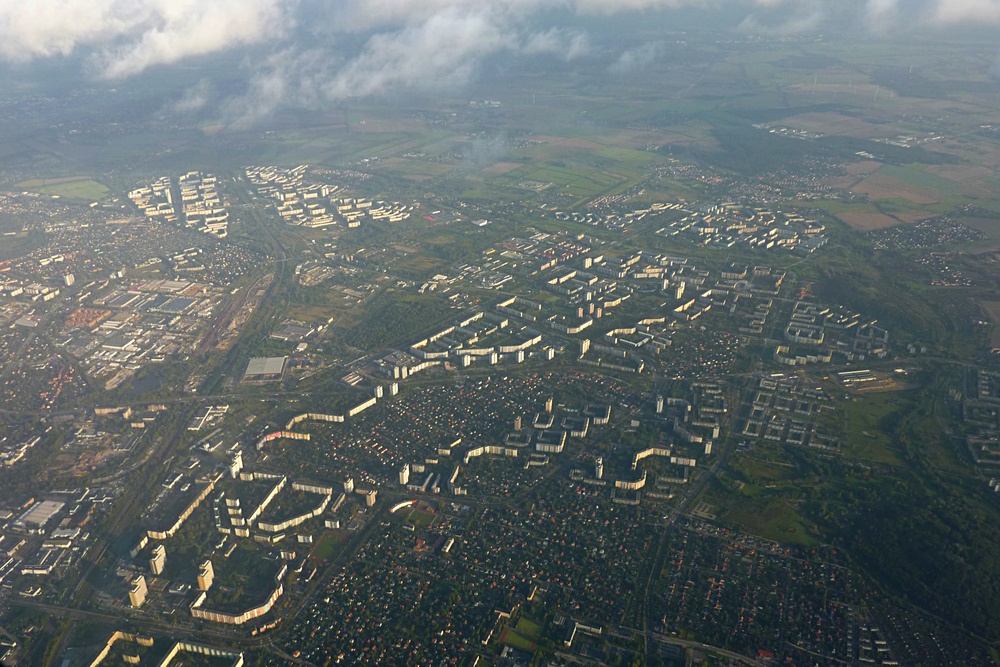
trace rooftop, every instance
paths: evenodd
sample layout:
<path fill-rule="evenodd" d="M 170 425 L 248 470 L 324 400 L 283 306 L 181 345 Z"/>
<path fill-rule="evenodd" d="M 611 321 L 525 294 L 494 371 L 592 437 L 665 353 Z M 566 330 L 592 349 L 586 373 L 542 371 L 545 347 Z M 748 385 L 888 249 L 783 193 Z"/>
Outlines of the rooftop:
<path fill-rule="evenodd" d="M 268 358 L 251 358 L 249 362 L 245 373 L 245 377 L 250 377 L 264 375 L 278 375 L 282 374 L 288 357 L 270 357 Z"/>
<path fill-rule="evenodd" d="M 49 500 L 37 502 L 17 520 L 21 523 L 42 526 L 46 523 L 64 507 L 65 503 L 59 501 Z"/>

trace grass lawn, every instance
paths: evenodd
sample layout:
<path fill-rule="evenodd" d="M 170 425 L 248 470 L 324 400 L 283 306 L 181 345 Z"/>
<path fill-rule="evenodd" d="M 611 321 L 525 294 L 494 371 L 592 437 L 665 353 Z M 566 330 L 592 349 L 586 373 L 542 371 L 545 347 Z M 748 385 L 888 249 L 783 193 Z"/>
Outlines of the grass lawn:
<path fill-rule="evenodd" d="M 391 172 L 406 177 L 431 177 L 441 175 L 451 170 L 451 165 L 399 158 L 394 158 L 381 165 L 382 170 Z"/>
<path fill-rule="evenodd" d="M 394 266 L 397 270 L 407 271 L 416 274 L 420 274 L 436 270 L 445 264 L 445 262 L 436 258 L 419 255 L 396 259 Z"/>
<path fill-rule="evenodd" d="M 509 645 L 515 648 L 533 652 L 535 649 L 535 643 L 508 627 L 504 631 L 501 637 L 501 643 Z"/>
<path fill-rule="evenodd" d="M 553 184 L 565 189 L 575 195 L 584 197 L 597 195 L 606 191 L 615 186 L 628 181 L 624 176 L 601 172 L 588 168 L 578 168 L 562 167 L 551 164 L 525 166 L 509 173 L 509 178 L 524 179 Z"/>
<path fill-rule="evenodd" d="M 595 228 L 590 225 L 586 225 L 570 221 L 559 220 L 553 217 L 545 217 L 547 218 L 537 220 L 533 225 L 541 231 L 554 232 L 565 231 L 571 233 L 579 233 L 594 234 Z"/>
<path fill-rule="evenodd" d="M 878 421 L 905 407 L 908 401 L 897 392 L 882 392 L 855 396 L 844 401 L 842 405 L 846 440 L 843 454 L 880 462 L 894 464 L 902 464 L 889 437 L 879 426 Z"/>
<path fill-rule="evenodd" d="M 794 478 L 796 470 L 794 467 L 748 457 L 742 457 L 742 459 L 734 463 L 733 467 L 744 472 L 748 477 L 755 478 L 762 480 L 781 480 Z"/>
<path fill-rule="evenodd" d="M 98 201 L 104 199 L 110 195 L 110 190 L 103 185 L 91 179 L 84 177 L 73 179 L 35 179 L 18 183 L 17 187 L 49 195 L 92 201 Z"/>
<path fill-rule="evenodd" d="M 940 192 L 951 193 L 958 189 L 958 184 L 954 181 L 924 171 L 925 166 L 921 164 L 911 164 L 903 166 L 884 165 L 878 169 L 878 173 L 886 175 L 925 189 Z"/>
<path fill-rule="evenodd" d="M 539 638 L 542 628 L 542 626 L 538 623 L 523 617 L 518 620 L 516 627 L 516 631 L 522 635 L 535 638 Z"/>
<path fill-rule="evenodd" d="M 406 523 L 416 526 L 425 527 L 430 527 L 438 516 L 421 510 L 413 509 L 406 520 Z"/>
<path fill-rule="evenodd" d="M 740 491 L 717 481 L 707 487 L 698 500 L 716 508 L 715 514 L 723 521 L 738 525 L 747 532 L 773 541 L 807 546 L 814 544 L 816 540 L 785 493 L 748 484 Z"/>
<path fill-rule="evenodd" d="M 342 548 L 345 542 L 343 536 L 337 533 L 330 532 L 326 532 L 317 544 L 310 555 L 312 559 L 328 561 L 334 557 Z"/>
<path fill-rule="evenodd" d="M 655 160 L 655 154 L 645 151 L 635 150 L 624 148 L 609 147 L 596 151 L 596 155 L 631 165 L 643 165 Z"/>
<path fill-rule="evenodd" d="M 805 204 L 809 207 L 821 208 L 831 215 L 835 216 L 842 213 L 878 213 L 879 211 L 873 204 L 867 203 L 856 203 L 844 202 L 837 200 L 822 200 L 817 202 L 810 201 Z"/>
<path fill-rule="evenodd" d="M 427 238 L 423 238 L 420 240 L 432 245 L 450 245 L 456 243 L 460 237 L 456 234 L 449 234 L 441 234 Z"/>
<path fill-rule="evenodd" d="M 725 516 L 726 520 L 740 524 L 746 531 L 774 541 L 809 546 L 815 543 L 815 539 L 806 528 L 797 512 L 782 499 L 775 499 L 761 508 L 741 508 L 732 510 Z"/>
<path fill-rule="evenodd" d="M 350 307 L 329 307 L 329 308 L 314 306 L 300 306 L 296 305 L 289 308 L 287 315 L 290 318 L 303 321 L 312 322 L 316 321 L 321 322 L 350 310 Z"/>

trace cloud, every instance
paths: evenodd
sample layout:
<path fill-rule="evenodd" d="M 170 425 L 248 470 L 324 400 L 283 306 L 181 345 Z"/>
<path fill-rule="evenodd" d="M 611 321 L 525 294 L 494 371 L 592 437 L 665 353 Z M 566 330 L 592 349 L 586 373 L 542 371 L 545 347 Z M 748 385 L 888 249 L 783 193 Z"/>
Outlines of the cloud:
<path fill-rule="evenodd" d="M 0 57 L 10 62 L 25 62 L 40 58 L 70 55 L 82 49 L 89 49 L 89 62 L 92 72 L 101 78 L 119 79 L 134 75 L 154 65 L 175 63 L 187 57 L 216 53 L 238 46 L 275 40 L 287 35 L 295 20 L 293 0 L 33 0 L 29 2 L 0 2 Z"/>
<path fill-rule="evenodd" d="M 102 78 L 119 79 L 134 75 L 154 65 L 173 63 L 188 57 L 221 52 L 234 47 L 284 37 L 289 23 L 287 10 L 279 0 L 163 0 L 155 17 L 158 21 L 146 25 L 138 36 L 117 47 L 103 49 L 94 61 Z"/>
<path fill-rule="evenodd" d="M 371 36 L 353 57 L 346 59 L 327 47 L 302 51 L 290 46 L 252 67 L 247 94 L 226 102 L 224 114 L 234 128 L 248 126 L 265 117 L 281 106 L 291 102 L 300 107 L 321 107 L 347 99 L 410 91 L 428 92 L 458 89 L 475 77 L 485 59 L 500 54 L 527 55 L 549 54 L 569 62 L 592 52 L 589 40 L 584 33 L 563 28 L 533 31 L 516 16 L 504 10 L 482 5 L 468 6 L 453 4 L 420 20 L 407 23 L 398 30 L 379 32 Z"/>
<path fill-rule="evenodd" d="M 636 48 L 624 51 L 614 63 L 609 67 L 609 71 L 617 74 L 621 74 L 644 68 L 649 66 L 659 58 L 663 49 L 662 43 L 656 42 L 651 42 Z"/>
<path fill-rule="evenodd" d="M 371 37 L 359 55 L 348 62 L 323 86 L 323 95 L 332 100 L 372 95 L 389 90 L 428 90 L 448 88 L 466 83 L 484 57 L 503 51 L 516 50 L 518 43 L 517 34 L 502 15 L 488 11 L 451 7 L 434 14 L 424 21 L 409 25 L 397 32 L 377 34 Z"/>
<path fill-rule="evenodd" d="M 82 43 L 99 43 L 132 30 L 144 20 L 145 11 L 141 5 L 132 6 L 117 3 L 113 0 L 65 0 L 40 0 L 34 3 L 3 2 L 0 6 L 0 56 L 9 61 L 24 62 L 38 58 L 70 54 Z"/>
<path fill-rule="evenodd" d="M 942 0 L 938 5 L 933 15 L 934 21 L 946 24 L 963 23 L 981 23 L 996 24 L 1000 23 L 1000 0 Z"/>
<path fill-rule="evenodd" d="M 319 108 L 324 102 L 323 87 L 329 81 L 331 68 L 336 68 L 339 62 L 335 55 L 326 50 L 318 49 L 300 51 L 290 47 L 270 55 L 261 63 L 244 62 L 244 67 L 249 73 L 247 93 L 229 99 L 223 104 L 222 115 L 227 124 L 234 129 L 246 128 L 267 117 L 280 107 L 292 104 L 300 108 Z"/>
<path fill-rule="evenodd" d="M 205 108 L 211 100 L 214 95 L 214 88 L 208 79 L 201 79 L 196 85 L 185 90 L 180 99 L 169 107 L 175 112 L 180 113 L 193 113 L 201 110 Z"/>
<path fill-rule="evenodd" d="M 557 56 L 566 61 L 570 61 L 590 53 L 592 49 L 588 36 L 584 33 L 576 31 L 572 31 L 561 28 L 553 28 L 548 30 L 531 34 L 521 48 L 520 52 L 525 55 L 552 54 Z"/>
<path fill-rule="evenodd" d="M 524 17 L 552 10 L 567 10 L 584 15 L 611 15 L 631 11 L 721 4 L 712 0 L 343 0 L 335 3 L 330 16 L 347 28 L 361 31 L 375 29 L 383 26 L 425 20 L 439 12 L 458 9 L 473 11 L 486 7 L 493 9 L 502 9 L 509 14 Z"/>
<path fill-rule="evenodd" d="M 308 23 L 315 27 L 335 26 L 334 32 L 368 35 L 352 55 L 325 48 L 301 53 L 291 45 L 254 70 L 248 95 L 227 105 L 229 115 L 238 119 L 237 124 L 251 123 L 291 100 L 298 106 L 319 107 L 347 99 L 415 91 L 455 91 L 473 80 L 487 59 L 499 56 L 551 54 L 569 61 L 595 52 L 586 34 L 563 27 L 538 27 L 547 18 L 544 12 L 566 11 L 581 15 L 600 15 L 633 11 L 653 11 L 677 7 L 742 8 L 750 13 L 741 28 L 768 35 L 792 35 L 817 30 L 828 22 L 847 15 L 879 32 L 898 15 L 911 16 L 911 22 L 942 22 L 953 13 L 939 19 L 932 11 L 946 0 L 615 0 L 342 0 L 312 0 L 307 12 L 322 18 Z M 649 66 L 663 53 L 663 45 L 653 42 L 624 51 L 608 69 L 617 75 Z M 947 0 L 981 5 L 999 0 Z"/>
<path fill-rule="evenodd" d="M 868 0 L 866 6 L 866 13 L 870 29 L 880 32 L 892 25 L 898 20 L 899 7 L 898 6 L 898 0 Z"/>
<path fill-rule="evenodd" d="M 235 118 L 256 119 L 292 98 L 297 105 L 318 106 L 347 98 L 406 91 L 455 89 L 473 80 L 485 60 L 501 55 L 528 56 L 550 54 L 568 61 L 595 53 L 587 34 L 564 27 L 566 17 L 663 12 L 682 7 L 745 14 L 742 29 L 768 34 L 799 34 L 823 28 L 846 18 L 876 34 L 913 28 L 1000 25 L 1000 0 L 33 0 L 29 3 L 0 0 L 0 61 L 21 62 L 72 55 L 83 57 L 89 74 L 100 79 L 117 80 L 133 76 L 153 67 L 248 46 L 260 46 L 255 66 L 246 68 L 247 96 L 227 103 L 225 112 Z M 610 68 L 613 73 L 625 72 L 651 65 L 662 51 L 654 43 L 625 51 Z M 211 89 L 191 90 L 175 106 L 180 111 L 198 110 L 211 99 Z M 327 44 L 305 48 L 298 39 L 308 33 L 316 44 L 332 35 L 350 36 L 337 42 L 356 46 L 339 50 Z"/>
<path fill-rule="evenodd" d="M 763 35 L 784 36 L 800 35 L 814 31 L 821 26 L 827 17 L 827 11 L 823 3 L 818 0 L 803 0 L 794 4 L 791 8 L 784 7 L 768 12 L 772 15 L 778 15 L 779 19 L 774 22 L 762 21 L 756 13 L 752 13 L 737 27 L 741 31 Z M 771 3 L 776 5 L 781 3 Z"/>
<path fill-rule="evenodd" d="M 875 15 L 880 13 L 879 8 L 889 7 L 928 25 L 984 21 L 1000 25 L 1000 0 L 502 0 L 386 0 L 329 0 L 328 13 L 347 30 L 366 31 L 413 21 L 422 21 L 441 11 L 458 8 L 471 9 L 484 6 L 502 6 L 512 14 L 526 16 L 552 10 L 567 10 L 578 15 L 607 16 L 629 12 L 647 12 L 691 7 L 712 10 L 723 10 L 785 7 L 796 13 L 802 13 L 805 6 L 808 14 L 836 15 L 845 5 L 858 9 L 857 18 L 864 17 L 866 4 L 872 6 Z"/>

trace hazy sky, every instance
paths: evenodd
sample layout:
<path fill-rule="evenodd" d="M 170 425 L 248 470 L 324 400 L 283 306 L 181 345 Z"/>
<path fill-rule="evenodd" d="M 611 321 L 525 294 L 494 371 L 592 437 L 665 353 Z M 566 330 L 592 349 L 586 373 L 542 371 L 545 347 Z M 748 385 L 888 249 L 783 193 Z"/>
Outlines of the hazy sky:
<path fill-rule="evenodd" d="M 569 61 L 590 55 L 601 38 L 598 18 L 634 21 L 637 26 L 652 22 L 666 26 L 693 12 L 730 27 L 769 34 L 796 34 L 848 25 L 856 34 L 892 35 L 915 29 L 929 30 L 971 26 L 1000 26 L 1000 0 L 33 0 L 29 2 L 0 1 L 0 59 L 13 63 L 51 61 L 80 69 L 94 80 L 115 81 L 135 76 L 154 66 L 179 63 L 185 59 L 252 47 L 264 55 L 248 74 L 252 93 L 244 99 L 230 101 L 231 113 L 248 118 L 267 113 L 282 96 L 293 94 L 323 102 L 399 90 L 449 87 L 469 80 L 483 59 L 501 54 L 522 55 L 546 54 Z M 179 110 L 195 110 L 211 96 L 211 86 L 205 81 L 178 101 Z M 621 53 L 622 67 L 651 57 L 655 52 Z"/>

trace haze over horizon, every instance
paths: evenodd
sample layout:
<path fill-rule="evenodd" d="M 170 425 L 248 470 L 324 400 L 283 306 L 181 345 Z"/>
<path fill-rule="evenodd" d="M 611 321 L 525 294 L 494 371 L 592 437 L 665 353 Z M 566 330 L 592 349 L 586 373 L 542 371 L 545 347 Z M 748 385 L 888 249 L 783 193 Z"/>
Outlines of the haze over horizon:
<path fill-rule="evenodd" d="M 321 107 L 347 99 L 408 92 L 453 91 L 475 79 L 489 58 L 544 57 L 608 68 L 613 73 L 645 66 L 658 58 L 655 44 L 623 45 L 613 52 L 606 44 L 608 36 L 693 27 L 717 27 L 737 33 L 775 37 L 844 32 L 869 38 L 895 38 L 915 30 L 941 34 L 968 29 L 993 31 L 1000 23 L 1000 0 L 733 0 L 729 1 L 673 0 L 514 0 L 509 2 L 460 0 L 353 0 L 337 3 L 326 0 L 212 0 L 208 2 L 153 0 L 44 0 L 30 4 L 0 4 L 0 58 L 16 74 L 32 63 L 95 83 L 112 85 L 164 66 L 186 64 L 208 56 L 243 56 L 238 73 L 248 86 L 244 95 L 221 94 L 211 76 L 197 82 L 176 99 L 173 109 L 186 114 L 209 107 L 229 122 L 246 125 L 267 116 L 292 95 L 305 107 Z"/>

